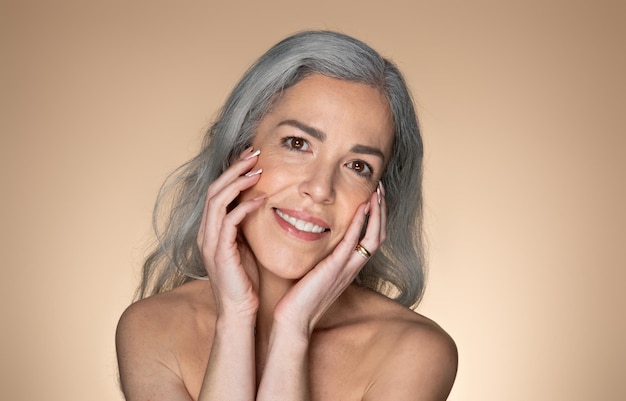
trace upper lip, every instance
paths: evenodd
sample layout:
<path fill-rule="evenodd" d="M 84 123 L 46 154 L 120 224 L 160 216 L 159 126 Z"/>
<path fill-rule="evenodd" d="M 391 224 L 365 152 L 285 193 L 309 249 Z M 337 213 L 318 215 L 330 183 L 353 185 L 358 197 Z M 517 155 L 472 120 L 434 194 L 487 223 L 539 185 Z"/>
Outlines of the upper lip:
<path fill-rule="evenodd" d="M 286 214 L 296 219 L 311 223 L 324 228 L 326 230 L 330 230 L 329 224 L 321 218 L 313 216 L 307 212 L 289 209 L 286 209 L 274 207 L 274 211 L 278 210 L 282 213 Z"/>

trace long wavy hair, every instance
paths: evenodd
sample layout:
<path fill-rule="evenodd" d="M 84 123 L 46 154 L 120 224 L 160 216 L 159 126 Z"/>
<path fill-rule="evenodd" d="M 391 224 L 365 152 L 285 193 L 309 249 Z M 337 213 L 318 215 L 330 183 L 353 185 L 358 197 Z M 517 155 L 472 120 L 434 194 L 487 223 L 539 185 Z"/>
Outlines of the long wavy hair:
<path fill-rule="evenodd" d="M 207 131 L 199 154 L 172 173 L 161 188 L 154 209 L 153 224 L 156 235 L 156 244 L 143 265 L 142 281 L 135 296 L 139 299 L 174 288 L 194 279 L 206 279 L 206 273 L 196 241 L 208 187 L 235 159 L 245 149 L 251 145 L 257 125 L 283 91 L 307 76 L 315 73 L 343 80 L 366 84 L 380 90 L 388 99 L 395 126 L 392 156 L 382 179 L 388 209 L 387 239 L 367 263 L 356 278 L 357 283 L 386 295 L 409 307 L 414 306 L 419 302 L 423 291 L 425 275 L 422 224 L 422 170 L 423 146 L 412 98 L 403 77 L 395 65 L 361 41 L 340 33 L 325 31 L 310 31 L 296 34 L 283 40 L 270 49 L 251 66 L 229 96 L 217 119 Z"/>

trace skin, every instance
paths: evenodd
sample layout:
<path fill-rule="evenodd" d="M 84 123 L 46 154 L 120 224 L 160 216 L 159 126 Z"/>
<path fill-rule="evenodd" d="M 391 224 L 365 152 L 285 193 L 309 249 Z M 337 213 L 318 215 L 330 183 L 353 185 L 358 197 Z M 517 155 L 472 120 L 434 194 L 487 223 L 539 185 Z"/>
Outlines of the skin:
<path fill-rule="evenodd" d="M 259 124 L 252 147 L 209 187 L 198 242 L 210 281 L 195 281 L 131 305 L 119 321 L 117 339 L 121 383 L 127 400 L 441 400 L 447 397 L 455 377 L 457 362 L 456 347 L 448 335 L 437 324 L 377 293 L 351 284 L 367 260 L 353 250 L 358 242 L 373 254 L 385 239 L 386 206 L 383 188 L 378 183 L 390 156 L 393 139 L 393 125 L 387 101 L 377 89 L 364 85 L 312 74 L 287 90 Z M 300 230 L 280 217 L 287 214 L 300 220 Z M 367 213 L 369 217 L 364 237 L 358 241 Z M 227 207 L 236 199 L 238 205 L 227 213 Z"/>

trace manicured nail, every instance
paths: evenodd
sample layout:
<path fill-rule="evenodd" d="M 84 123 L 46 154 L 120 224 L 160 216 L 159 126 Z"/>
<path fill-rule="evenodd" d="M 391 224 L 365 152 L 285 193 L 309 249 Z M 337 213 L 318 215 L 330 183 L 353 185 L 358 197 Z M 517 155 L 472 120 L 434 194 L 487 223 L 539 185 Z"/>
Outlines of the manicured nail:
<path fill-rule="evenodd" d="M 266 195 L 264 194 L 259 196 L 258 196 L 252 199 L 252 201 L 258 201 L 262 200 L 266 198 Z"/>
<path fill-rule="evenodd" d="M 380 186 L 380 182 L 379 182 L 376 189 L 377 193 L 377 198 L 379 206 L 381 203 L 382 198 Z"/>
<path fill-rule="evenodd" d="M 370 203 L 369 201 L 366 205 L 364 212 L 365 216 L 366 215 L 369 213 L 370 209 Z"/>
<path fill-rule="evenodd" d="M 253 147 L 249 147 L 243 151 L 240 155 L 240 159 L 245 160 L 245 159 L 249 153 L 251 153 L 253 149 Z"/>
<path fill-rule="evenodd" d="M 263 171 L 262 168 L 259 168 L 259 169 L 252 171 L 250 171 L 244 175 L 247 177 L 249 177 L 260 174 Z"/>
<path fill-rule="evenodd" d="M 245 157 L 244 160 L 248 160 L 253 158 L 259 155 L 261 151 L 262 150 L 258 149 L 251 154 Z"/>

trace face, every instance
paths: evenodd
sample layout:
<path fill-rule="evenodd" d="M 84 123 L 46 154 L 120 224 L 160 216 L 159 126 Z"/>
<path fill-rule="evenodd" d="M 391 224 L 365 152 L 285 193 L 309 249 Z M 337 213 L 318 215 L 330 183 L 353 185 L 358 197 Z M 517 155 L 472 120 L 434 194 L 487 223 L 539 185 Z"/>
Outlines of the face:
<path fill-rule="evenodd" d="M 366 85 L 327 77 L 316 74 L 305 78 L 286 90 L 268 114 L 259 123 L 252 147 L 262 150 L 255 167 L 264 169 L 256 185 L 241 195 L 242 200 L 253 198 L 262 194 L 266 195 L 266 201 L 261 208 L 247 216 L 242 225 L 242 231 L 262 267 L 283 278 L 296 279 L 301 277 L 331 252 L 343 237 L 359 205 L 367 201 L 376 188 L 391 154 L 393 139 L 393 123 L 387 99 L 378 90 Z"/>

